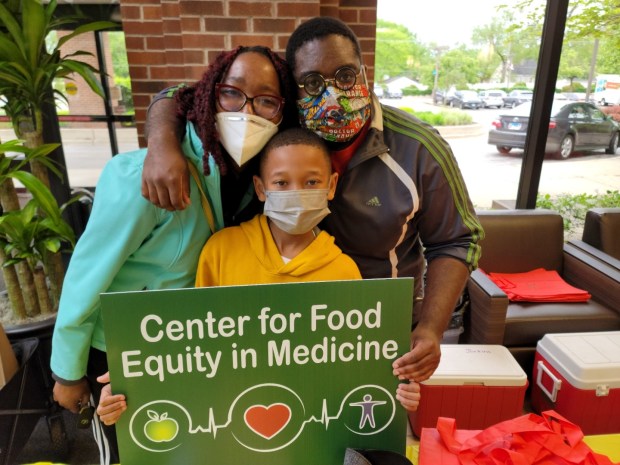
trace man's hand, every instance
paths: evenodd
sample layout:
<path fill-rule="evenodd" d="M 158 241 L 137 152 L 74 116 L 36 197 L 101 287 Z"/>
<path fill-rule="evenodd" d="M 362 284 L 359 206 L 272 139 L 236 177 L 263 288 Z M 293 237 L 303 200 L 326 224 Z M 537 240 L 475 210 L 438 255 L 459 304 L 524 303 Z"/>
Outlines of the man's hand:
<path fill-rule="evenodd" d="M 441 355 L 440 348 L 440 340 L 434 332 L 419 326 L 411 333 L 411 351 L 407 353 L 393 362 L 393 374 L 401 379 L 407 379 L 419 382 L 427 380 L 433 373 L 439 364 Z"/>
<path fill-rule="evenodd" d="M 97 413 L 104 424 L 109 426 L 115 424 L 123 413 L 127 409 L 126 398 L 123 394 L 113 395 L 111 391 L 109 372 L 96 378 L 99 383 L 108 383 L 102 389 L 99 403 L 97 409 Z"/>
<path fill-rule="evenodd" d="M 438 366 L 441 357 L 440 346 L 443 333 L 447 327 L 456 303 L 463 290 L 469 274 L 467 267 L 461 261 L 448 257 L 442 257 L 432 260 L 428 265 L 424 299 L 421 306 L 417 325 L 411 334 L 411 351 L 393 362 L 393 373 L 397 376 L 418 382 L 422 382 L 431 377 Z"/>
<path fill-rule="evenodd" d="M 180 151 L 155 149 L 149 144 L 148 154 L 145 160 L 142 175 L 142 195 L 153 204 L 168 211 L 183 210 L 190 204 L 189 191 L 189 176 L 186 159 Z"/>
<path fill-rule="evenodd" d="M 185 209 L 189 204 L 189 175 L 186 160 L 181 149 L 181 143 L 185 122 L 176 116 L 176 104 L 173 98 L 164 98 L 153 103 L 149 109 L 147 116 L 146 132 L 147 142 L 147 152 L 142 175 L 142 195 L 153 204 L 170 211 Z"/>
<path fill-rule="evenodd" d="M 90 400 L 91 391 L 87 381 L 84 377 L 78 384 L 72 385 L 64 385 L 56 382 L 53 389 L 53 398 L 63 407 L 74 413 L 79 413 L 80 406 L 86 406 Z"/>

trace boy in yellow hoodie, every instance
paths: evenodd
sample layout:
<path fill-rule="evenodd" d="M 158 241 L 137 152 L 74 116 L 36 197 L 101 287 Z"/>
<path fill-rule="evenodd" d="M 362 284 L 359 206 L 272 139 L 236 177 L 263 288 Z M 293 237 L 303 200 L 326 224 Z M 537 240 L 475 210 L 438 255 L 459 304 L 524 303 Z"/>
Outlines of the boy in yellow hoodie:
<path fill-rule="evenodd" d="M 332 169 L 329 152 L 323 139 L 307 129 L 293 128 L 278 133 L 265 145 L 259 167 L 259 175 L 254 175 L 254 185 L 258 198 L 265 203 L 264 212 L 237 226 L 227 227 L 211 236 L 202 249 L 196 276 L 196 287 L 337 280 L 361 279 L 359 269 L 353 260 L 335 245 L 334 237 L 317 227 L 320 221 L 329 214 L 328 201 L 334 197 L 338 176 Z M 109 385 L 104 388 L 97 412 L 105 424 L 114 424 L 126 408 L 124 395 L 111 395 Z M 420 399 L 419 385 L 411 380 L 408 384 L 400 383 L 395 396 L 407 410 L 416 410 Z M 110 377 L 106 374 L 98 380 L 107 383 Z"/>
<path fill-rule="evenodd" d="M 259 166 L 259 175 L 254 175 L 254 184 L 258 199 L 264 202 L 264 212 L 238 226 L 226 228 L 213 235 L 204 246 L 199 260 L 196 278 L 196 287 L 334 280 L 361 279 L 360 271 L 354 261 L 337 247 L 333 237 L 317 227 L 320 221 L 329 214 L 328 201 L 334 198 L 338 174 L 332 171 L 329 154 L 322 139 L 306 129 L 294 128 L 277 134 L 266 145 Z"/>

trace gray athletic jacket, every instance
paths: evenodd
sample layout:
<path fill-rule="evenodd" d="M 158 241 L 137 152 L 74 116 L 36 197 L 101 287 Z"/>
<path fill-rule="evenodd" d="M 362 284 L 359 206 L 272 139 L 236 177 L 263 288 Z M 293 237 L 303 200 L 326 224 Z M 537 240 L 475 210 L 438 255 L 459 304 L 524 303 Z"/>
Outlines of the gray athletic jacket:
<path fill-rule="evenodd" d="M 472 270 L 476 268 L 480 252 L 479 240 L 484 236 L 452 151 L 447 143 L 433 127 L 398 109 L 381 105 L 374 99 L 371 129 L 339 179 L 336 195 L 329 207 L 332 212 L 320 225 L 335 237 L 337 245 L 356 261 L 364 278 L 415 277 L 416 297 L 422 297 L 420 286 L 425 267 L 425 260 L 448 256 L 462 261 Z"/>

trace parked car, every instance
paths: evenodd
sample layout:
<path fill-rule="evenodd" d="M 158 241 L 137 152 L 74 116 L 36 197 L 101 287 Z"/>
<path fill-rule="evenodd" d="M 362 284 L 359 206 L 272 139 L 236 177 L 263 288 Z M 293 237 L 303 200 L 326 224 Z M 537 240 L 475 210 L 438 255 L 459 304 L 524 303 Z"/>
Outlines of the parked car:
<path fill-rule="evenodd" d="M 375 95 L 379 98 L 382 98 L 384 95 L 384 91 L 382 87 L 378 84 L 375 83 L 373 87 L 373 91 Z"/>
<path fill-rule="evenodd" d="M 445 92 L 445 91 L 440 90 L 436 90 L 433 99 L 433 103 L 436 104 L 444 104 Z"/>
<path fill-rule="evenodd" d="M 484 105 L 484 108 L 501 108 L 505 105 L 503 99 L 507 94 L 502 90 L 483 90 L 478 94 Z"/>
<path fill-rule="evenodd" d="M 403 94 L 401 89 L 396 88 L 392 87 L 393 88 L 388 87 L 386 93 L 386 97 L 388 98 L 399 99 L 403 97 Z"/>
<path fill-rule="evenodd" d="M 455 90 L 451 89 L 449 90 L 437 90 L 435 94 L 434 101 L 435 105 L 436 104 L 450 105 L 451 101 L 454 99 L 455 95 Z"/>
<path fill-rule="evenodd" d="M 585 101 L 585 93 L 569 92 L 563 92 L 563 93 L 555 95 L 556 100 L 559 96 L 563 96 L 566 99 L 572 101 Z"/>
<path fill-rule="evenodd" d="M 449 104 L 451 107 L 475 109 L 483 108 L 484 104 L 480 98 L 477 92 L 472 90 L 459 90 L 454 93 L 454 98 L 450 100 Z"/>
<path fill-rule="evenodd" d="M 586 92 L 564 92 L 560 94 L 556 94 L 554 98 L 557 99 L 561 98 L 561 96 L 568 100 L 573 101 L 584 102 L 586 101 L 593 104 L 597 104 L 596 100 L 594 99 L 593 94 L 590 94 L 588 99 L 586 99 Z"/>
<path fill-rule="evenodd" d="M 451 89 L 444 94 L 444 105 L 451 105 L 452 101 L 455 97 L 456 90 Z"/>
<path fill-rule="evenodd" d="M 503 107 L 513 108 L 526 102 L 531 102 L 533 95 L 533 91 L 529 90 L 512 90 L 507 96 L 503 98 Z"/>
<path fill-rule="evenodd" d="M 552 106 L 545 152 L 555 155 L 558 159 L 568 159 L 575 150 L 586 150 L 605 149 L 606 154 L 615 154 L 618 149 L 620 137 L 620 124 L 604 113 L 593 104 L 585 102 L 574 102 L 567 100 L 555 100 Z M 531 108 L 530 101 L 502 114 L 492 123 L 493 127 L 488 133 L 488 143 L 496 146 L 498 151 L 502 154 L 507 154 L 514 148 L 524 149 Z"/>

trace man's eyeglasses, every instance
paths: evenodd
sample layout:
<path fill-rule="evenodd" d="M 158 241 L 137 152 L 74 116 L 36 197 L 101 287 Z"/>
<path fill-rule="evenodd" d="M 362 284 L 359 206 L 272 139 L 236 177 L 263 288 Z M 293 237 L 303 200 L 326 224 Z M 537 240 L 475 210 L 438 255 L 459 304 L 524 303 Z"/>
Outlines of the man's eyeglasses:
<path fill-rule="evenodd" d="M 285 100 L 281 97 L 272 95 L 257 95 L 253 97 L 249 97 L 240 89 L 231 85 L 217 83 L 215 87 L 217 100 L 222 109 L 226 111 L 233 112 L 239 111 L 249 102 L 255 114 L 266 119 L 272 119 L 278 114 L 283 105 Z"/>
<path fill-rule="evenodd" d="M 356 83 L 357 75 L 361 74 L 363 67 L 358 74 L 354 69 L 349 67 L 343 67 L 337 70 L 333 79 L 325 79 L 320 73 L 311 73 L 305 76 L 301 84 L 297 84 L 299 88 L 303 88 L 308 95 L 315 96 L 319 96 L 324 92 L 329 82 L 332 83 L 339 89 L 344 90 L 350 90 Z"/>

